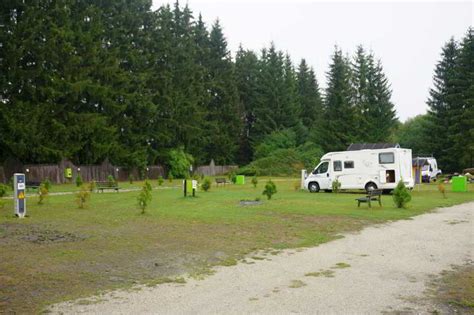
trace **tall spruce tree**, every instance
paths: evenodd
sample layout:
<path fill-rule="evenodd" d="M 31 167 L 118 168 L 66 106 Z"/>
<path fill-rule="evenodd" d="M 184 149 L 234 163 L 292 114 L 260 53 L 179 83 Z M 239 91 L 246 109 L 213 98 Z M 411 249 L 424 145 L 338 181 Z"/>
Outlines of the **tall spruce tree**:
<path fill-rule="evenodd" d="M 385 74 L 380 60 L 375 62 L 373 57 L 371 54 L 368 58 L 369 63 L 368 80 L 368 107 L 364 114 L 365 120 L 369 128 L 366 132 L 367 142 L 384 142 L 388 140 L 397 122 L 396 112 L 394 108 L 394 105 L 391 101 L 391 87 Z"/>
<path fill-rule="evenodd" d="M 277 51 L 273 43 L 272 43 L 269 49 L 262 50 L 262 55 L 260 61 L 260 73 L 258 87 L 258 95 L 255 108 L 255 132 L 252 138 L 255 146 L 264 136 L 269 134 L 274 131 L 295 127 L 299 119 L 300 111 L 296 86 L 296 79 L 294 70 L 289 59 L 285 57 L 281 51 Z"/>
<path fill-rule="evenodd" d="M 433 88 L 430 89 L 430 95 L 428 100 L 430 127 L 429 133 L 431 134 L 430 141 L 430 152 L 424 152 L 434 154 L 441 168 L 447 171 L 456 169 L 457 157 L 451 153 L 452 145 L 450 137 L 447 136 L 450 126 L 453 121 L 452 110 L 455 106 L 453 96 L 456 87 L 455 84 L 457 67 L 458 51 L 457 43 L 452 37 L 442 49 L 441 59 L 436 66 L 433 81 Z"/>
<path fill-rule="evenodd" d="M 224 164 L 234 162 L 234 158 L 237 151 L 239 136 L 241 128 L 241 116 L 239 107 L 238 94 L 234 78 L 234 71 L 230 53 L 227 47 L 227 43 L 218 20 L 212 26 L 209 38 L 209 58 L 208 69 L 210 78 L 209 87 L 210 99 L 207 106 L 206 121 L 206 140 L 205 144 L 206 160 L 209 161 L 213 159 L 218 163 Z"/>
<path fill-rule="evenodd" d="M 451 111 L 452 118 L 450 122 L 448 137 L 452 144 L 450 154 L 457 157 L 457 163 L 453 165 L 453 171 L 462 171 L 463 168 L 472 167 L 474 160 L 474 66 L 474 29 L 470 26 L 465 36 L 460 42 L 459 53 L 456 64 L 453 93 L 449 96 L 452 102 Z"/>
<path fill-rule="evenodd" d="M 352 105 L 352 90 L 350 81 L 351 75 L 351 71 L 349 62 L 340 49 L 336 47 L 332 56 L 332 60 L 327 75 L 328 82 L 325 95 L 325 108 L 324 133 L 321 139 L 323 147 L 326 151 L 332 151 L 343 150 L 351 143 L 355 141 L 356 137 L 356 117 L 354 108 Z"/>
<path fill-rule="evenodd" d="M 301 111 L 300 118 L 301 124 L 305 127 L 309 134 L 309 138 L 319 144 L 322 129 L 323 119 L 323 105 L 318 83 L 313 69 L 309 67 L 303 58 L 299 64 L 297 77 L 298 85 L 298 91 L 299 103 L 301 107 Z M 300 139 L 300 144 L 308 139 Z"/>
<path fill-rule="evenodd" d="M 255 114 L 255 105 L 257 101 L 258 94 L 259 74 L 259 61 L 257 56 L 252 50 L 244 50 L 241 45 L 236 53 L 235 64 L 235 79 L 239 96 L 240 105 L 243 115 L 243 124 L 240 136 L 239 151 L 237 155 L 237 162 L 242 165 L 248 164 L 253 158 L 253 149 L 251 143 L 251 139 L 254 132 Z"/>

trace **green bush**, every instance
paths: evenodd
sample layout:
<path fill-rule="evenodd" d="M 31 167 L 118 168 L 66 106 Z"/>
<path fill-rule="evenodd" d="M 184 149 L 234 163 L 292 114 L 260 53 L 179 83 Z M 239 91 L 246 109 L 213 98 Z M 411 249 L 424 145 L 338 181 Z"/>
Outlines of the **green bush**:
<path fill-rule="evenodd" d="M 319 162 L 320 158 L 323 154 L 323 150 L 317 145 L 311 142 L 307 142 L 297 147 L 275 149 L 274 151 L 270 152 L 265 151 L 267 156 L 258 158 L 246 166 L 239 169 L 237 173 L 248 176 L 260 176 L 264 175 L 269 176 L 292 176 L 299 175 L 302 168 L 313 169 Z"/>
<path fill-rule="evenodd" d="M 189 176 L 189 170 L 194 160 L 192 156 L 184 151 L 182 147 L 176 149 L 170 150 L 168 156 L 168 165 L 170 169 L 170 173 L 172 174 L 174 178 L 185 178 Z"/>
<path fill-rule="evenodd" d="M 254 188 L 256 188 L 258 183 L 258 178 L 255 176 L 253 176 L 251 182 L 253 184 Z"/>
<path fill-rule="evenodd" d="M 83 181 L 81 176 L 79 173 L 76 177 L 75 182 L 77 187 L 81 187 L 79 186 L 83 185 Z"/>
<path fill-rule="evenodd" d="M 3 184 L 0 183 L 0 198 L 3 197 L 7 195 L 8 187 L 7 185 Z"/>
<path fill-rule="evenodd" d="M 397 185 L 393 192 L 393 199 L 397 208 L 405 208 L 407 204 L 411 201 L 411 196 L 409 191 L 402 180 L 400 180 Z"/>
<path fill-rule="evenodd" d="M 207 192 L 211 187 L 211 179 L 207 177 L 205 177 L 201 186 L 202 190 L 203 190 Z"/>
<path fill-rule="evenodd" d="M 168 174 L 168 181 L 171 183 L 172 182 L 174 178 L 173 174 L 169 173 L 171 174 Z"/>
<path fill-rule="evenodd" d="M 163 185 L 164 181 L 163 177 L 161 176 L 159 176 L 158 179 L 158 185 L 161 186 Z"/>
<path fill-rule="evenodd" d="M 334 193 L 338 193 L 339 192 L 341 187 L 341 183 L 337 180 L 339 179 L 337 177 L 332 183 L 332 190 Z"/>
<path fill-rule="evenodd" d="M 231 171 L 228 175 L 228 179 L 233 183 L 235 184 L 236 183 L 237 173 L 235 171 Z"/>
<path fill-rule="evenodd" d="M 90 198 L 90 191 L 88 185 L 84 185 L 84 183 L 81 187 L 80 192 L 79 190 L 76 194 L 76 202 L 78 205 L 78 207 L 82 209 L 86 204 Z"/>
<path fill-rule="evenodd" d="M 145 181 L 141 190 L 137 198 L 138 204 L 138 206 L 141 210 L 141 214 L 144 214 L 146 209 L 151 201 L 152 200 L 151 189 L 151 184 L 147 181 Z"/>
<path fill-rule="evenodd" d="M 45 200 L 46 200 L 49 195 L 49 190 L 45 184 L 46 183 L 41 183 L 39 188 L 38 189 L 38 198 L 39 196 L 38 203 L 39 205 L 43 204 Z"/>
<path fill-rule="evenodd" d="M 133 184 L 134 178 L 133 174 L 129 174 L 128 179 L 130 184 Z"/>
<path fill-rule="evenodd" d="M 267 196 L 268 200 L 270 200 L 272 196 L 273 195 L 277 193 L 277 189 L 275 184 L 270 180 L 266 183 L 265 188 L 262 194 Z"/>
<path fill-rule="evenodd" d="M 255 147 L 254 156 L 255 159 L 258 159 L 266 157 L 270 155 L 274 152 L 280 149 L 284 149 L 295 148 L 297 143 L 296 138 L 296 134 L 293 130 L 289 129 L 279 131 L 275 131 L 268 135 Z"/>

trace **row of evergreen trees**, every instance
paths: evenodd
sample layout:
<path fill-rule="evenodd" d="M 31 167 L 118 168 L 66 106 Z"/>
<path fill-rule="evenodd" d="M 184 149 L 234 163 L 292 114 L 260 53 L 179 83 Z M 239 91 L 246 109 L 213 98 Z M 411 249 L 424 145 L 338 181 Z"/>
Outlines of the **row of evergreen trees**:
<path fill-rule="evenodd" d="M 360 46 L 352 59 L 335 48 L 327 78 L 328 82 L 326 91 L 320 90 L 314 71 L 303 59 L 295 69 L 289 55 L 277 50 L 274 44 L 258 53 L 241 47 L 232 59 L 219 20 L 209 30 L 199 15 L 196 19 L 188 7 L 166 5 L 152 12 L 150 0 L 116 1 L 73 0 L 33 1 L 11 0 L 0 5 L 0 162 L 12 156 L 26 163 L 51 163 L 67 157 L 77 164 L 93 164 L 108 158 L 115 164 L 133 167 L 166 162 L 170 151 L 178 149 L 190 153 L 197 164 L 210 162 L 246 164 L 253 159 L 255 148 L 274 132 L 289 130 L 295 133 L 298 144 L 311 142 L 325 150 L 341 150 L 354 141 L 374 142 L 387 140 L 397 120 L 392 102 L 390 87 L 380 62 Z"/>
<path fill-rule="evenodd" d="M 441 59 L 437 64 L 434 71 L 433 84 L 427 103 L 429 107 L 429 113 L 410 120 L 400 127 L 396 138 L 401 144 L 409 147 L 418 153 L 433 154 L 437 159 L 438 163 L 443 170 L 449 172 L 458 172 L 466 168 L 474 166 L 474 30 L 470 27 L 465 36 L 458 42 L 452 38 L 442 47 Z"/>

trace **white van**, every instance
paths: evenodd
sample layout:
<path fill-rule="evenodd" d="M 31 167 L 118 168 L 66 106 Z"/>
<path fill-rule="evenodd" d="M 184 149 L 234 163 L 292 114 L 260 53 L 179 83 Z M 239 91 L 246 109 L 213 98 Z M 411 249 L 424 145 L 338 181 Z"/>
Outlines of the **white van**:
<path fill-rule="evenodd" d="M 337 179 L 341 184 L 341 189 L 364 189 L 367 191 L 375 189 L 382 189 L 388 191 L 393 190 L 399 181 L 403 180 L 405 184 L 408 188 L 414 188 L 414 181 L 412 171 L 412 153 L 410 149 L 396 148 L 387 148 L 383 149 L 372 149 L 351 151 L 331 152 L 324 155 L 316 168 L 306 178 L 304 182 L 305 188 L 312 192 L 318 192 L 321 190 L 332 191 L 332 182 Z"/>

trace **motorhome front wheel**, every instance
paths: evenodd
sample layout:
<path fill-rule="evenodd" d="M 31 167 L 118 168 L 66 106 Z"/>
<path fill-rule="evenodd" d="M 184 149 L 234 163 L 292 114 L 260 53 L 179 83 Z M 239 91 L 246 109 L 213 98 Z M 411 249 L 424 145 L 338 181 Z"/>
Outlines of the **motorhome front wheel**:
<path fill-rule="evenodd" d="M 309 184 L 308 188 L 311 193 L 314 193 L 319 192 L 320 188 L 318 184 L 319 183 L 313 182 Z"/>

